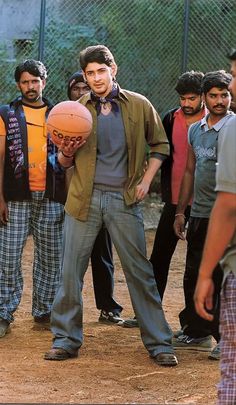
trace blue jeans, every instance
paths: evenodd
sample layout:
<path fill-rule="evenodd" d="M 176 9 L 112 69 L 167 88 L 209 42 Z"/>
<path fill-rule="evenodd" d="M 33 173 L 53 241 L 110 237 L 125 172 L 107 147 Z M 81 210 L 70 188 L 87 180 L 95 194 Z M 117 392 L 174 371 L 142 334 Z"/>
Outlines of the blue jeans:
<path fill-rule="evenodd" d="M 107 227 L 120 259 L 126 279 L 134 311 L 140 327 L 141 337 L 146 348 L 152 357 L 163 352 L 173 353 L 173 348 L 171 343 L 172 333 L 164 315 L 151 264 L 146 257 L 146 249 L 145 236 L 141 208 L 136 204 L 129 206 L 125 204 L 122 194 L 118 192 L 108 192 L 95 189 L 92 196 L 89 214 L 87 221 L 83 222 L 66 215 L 65 221 L 61 278 L 59 286 L 53 305 L 51 319 L 51 328 L 54 335 L 53 348 L 62 348 L 74 355 L 83 343 L 83 328 L 82 324 L 83 310 L 82 294 L 83 280 L 96 237 L 103 224 Z"/>

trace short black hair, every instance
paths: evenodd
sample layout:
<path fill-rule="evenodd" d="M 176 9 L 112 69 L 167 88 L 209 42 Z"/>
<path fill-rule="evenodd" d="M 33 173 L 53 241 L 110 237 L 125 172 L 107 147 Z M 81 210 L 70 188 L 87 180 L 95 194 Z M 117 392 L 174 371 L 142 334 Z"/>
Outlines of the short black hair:
<path fill-rule="evenodd" d="M 19 82 L 21 77 L 22 73 L 27 72 L 36 77 L 40 77 L 42 79 L 46 79 L 47 77 L 47 72 L 46 68 L 42 62 L 32 59 L 27 59 L 21 63 L 16 67 L 14 75 L 16 83 L 17 82 Z"/>
<path fill-rule="evenodd" d="M 229 52 L 228 57 L 231 61 L 235 61 L 236 59 L 236 49 L 232 49 L 230 53 Z"/>
<path fill-rule="evenodd" d="M 228 87 L 232 77 L 230 73 L 228 73 L 224 70 L 219 70 L 217 71 L 207 72 L 204 76 L 202 83 L 202 90 L 205 95 L 214 87 L 216 87 L 220 89 L 228 89 Z"/>
<path fill-rule="evenodd" d="M 192 93 L 200 95 L 202 92 L 202 86 L 201 86 L 204 75 L 202 72 L 198 71 L 191 70 L 186 72 L 179 76 L 179 77 L 176 84 L 175 89 L 179 95 L 183 95 L 188 93 Z"/>
<path fill-rule="evenodd" d="M 90 46 L 86 48 L 80 52 L 80 65 L 83 71 L 84 71 L 88 64 L 91 63 L 95 62 L 101 64 L 106 64 L 107 66 L 111 66 L 115 61 L 113 56 L 111 52 L 106 46 L 102 45 L 93 45 L 95 46 Z"/>

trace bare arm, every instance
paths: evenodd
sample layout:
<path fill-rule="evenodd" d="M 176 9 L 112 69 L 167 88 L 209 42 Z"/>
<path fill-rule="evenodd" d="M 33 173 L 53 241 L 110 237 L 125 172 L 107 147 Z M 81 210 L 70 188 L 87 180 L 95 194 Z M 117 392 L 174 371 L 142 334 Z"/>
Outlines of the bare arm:
<path fill-rule="evenodd" d="M 181 185 L 178 203 L 176 210 L 177 215 L 174 224 L 174 230 L 177 236 L 181 239 L 185 240 L 184 234 L 185 220 L 184 213 L 187 206 L 192 196 L 193 192 L 194 182 L 195 162 L 195 156 L 192 148 L 189 144 L 188 150 L 188 154 L 186 167 L 184 175 L 182 180 Z"/>
<path fill-rule="evenodd" d="M 155 175 L 161 166 L 162 162 L 160 159 L 156 158 L 150 158 L 149 161 L 147 169 L 145 172 L 144 176 L 140 184 L 137 185 L 136 190 L 136 199 L 140 201 L 144 199 L 148 192 L 152 181 Z"/>
<path fill-rule="evenodd" d="M 206 311 L 205 306 L 208 310 L 212 309 L 212 300 L 214 288 L 213 286 L 212 275 L 214 268 L 222 257 L 236 230 L 236 194 L 222 192 L 218 192 L 217 198 L 211 213 L 205 245 L 202 260 L 199 271 L 199 275 L 194 297 L 196 309 L 199 315 L 208 320 L 212 320 L 213 316 Z"/>
<path fill-rule="evenodd" d="M 1 136 L 0 134 L 0 221 L 2 224 L 6 224 L 8 220 L 8 212 L 7 205 L 4 198 L 3 189 L 4 171 L 5 151 L 5 143 L 6 139 L 5 136 Z"/>

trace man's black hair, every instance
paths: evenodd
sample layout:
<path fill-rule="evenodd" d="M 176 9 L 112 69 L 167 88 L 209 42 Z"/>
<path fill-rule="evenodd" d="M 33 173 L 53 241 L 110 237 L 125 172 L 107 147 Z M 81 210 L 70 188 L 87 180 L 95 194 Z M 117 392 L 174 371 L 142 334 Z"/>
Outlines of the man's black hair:
<path fill-rule="evenodd" d="M 71 99 L 71 90 L 74 85 L 79 82 L 85 83 L 84 82 L 84 80 L 82 70 L 80 70 L 76 72 L 69 78 L 68 83 L 67 94 L 69 99 Z"/>
<path fill-rule="evenodd" d="M 14 76 L 16 82 L 19 82 L 21 77 L 22 73 L 27 72 L 36 77 L 40 77 L 42 80 L 47 78 L 47 72 L 46 68 L 42 62 L 33 59 L 30 59 L 26 60 L 21 63 L 16 67 Z"/>
<path fill-rule="evenodd" d="M 199 95 L 202 93 L 202 86 L 201 86 L 204 75 L 202 72 L 198 71 L 191 70 L 184 73 L 178 78 L 175 89 L 179 95 L 183 95 L 189 93 L 193 93 Z"/>
<path fill-rule="evenodd" d="M 202 90 L 205 95 L 214 87 L 221 89 L 228 89 L 228 87 L 232 77 L 230 73 L 228 73 L 224 70 L 219 70 L 217 71 L 207 72 L 204 76 L 202 83 Z"/>
<path fill-rule="evenodd" d="M 106 46 L 102 45 L 93 45 L 95 46 L 90 46 L 86 48 L 80 52 L 80 65 L 83 71 L 85 69 L 89 63 L 91 63 L 95 62 L 101 64 L 106 64 L 107 66 L 111 66 L 114 62 L 115 64 L 114 58 L 111 52 Z"/>
<path fill-rule="evenodd" d="M 232 49 L 230 53 L 229 52 L 228 57 L 231 61 L 235 61 L 236 59 L 236 49 Z"/>

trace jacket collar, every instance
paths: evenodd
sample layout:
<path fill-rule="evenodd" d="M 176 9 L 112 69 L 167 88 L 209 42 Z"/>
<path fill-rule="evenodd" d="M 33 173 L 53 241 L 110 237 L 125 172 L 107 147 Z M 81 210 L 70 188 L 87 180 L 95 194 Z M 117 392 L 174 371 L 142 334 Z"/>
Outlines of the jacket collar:
<path fill-rule="evenodd" d="M 120 100 L 128 100 L 128 98 L 122 89 L 118 86 L 119 88 L 118 96 L 117 99 Z M 93 102 L 91 98 L 91 94 L 90 92 L 86 94 L 81 97 L 82 99 L 83 97 L 83 101 L 86 105 L 88 101 L 92 103 Z"/>
<path fill-rule="evenodd" d="M 10 107 L 18 108 L 18 107 L 22 105 L 22 96 L 20 96 L 18 97 L 11 102 L 10 103 Z M 49 110 L 52 109 L 53 105 L 48 99 L 43 97 L 42 99 L 45 105 L 47 106 Z"/>

